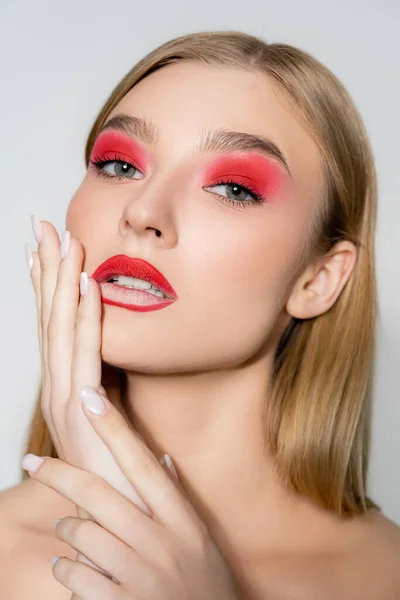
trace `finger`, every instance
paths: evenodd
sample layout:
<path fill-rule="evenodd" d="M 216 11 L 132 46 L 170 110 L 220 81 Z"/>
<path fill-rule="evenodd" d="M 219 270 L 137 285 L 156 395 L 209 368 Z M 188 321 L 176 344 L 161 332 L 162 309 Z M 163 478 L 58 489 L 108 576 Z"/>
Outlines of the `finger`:
<path fill-rule="evenodd" d="M 43 460 L 35 473 L 27 463 L 35 455 L 27 454 L 22 463 L 22 467 L 28 470 L 30 476 L 54 490 L 88 512 L 96 522 L 114 535 L 146 559 L 151 561 L 160 551 L 160 541 L 164 532 L 164 528 L 150 517 L 102 478 L 97 475 L 74 466 L 61 460 L 50 457 L 39 457 Z"/>
<path fill-rule="evenodd" d="M 125 395 L 126 385 L 126 375 L 123 369 L 110 365 L 102 360 L 101 367 L 102 373 L 101 380 L 101 384 L 99 391 L 104 394 L 123 416 L 126 420 L 130 421 L 123 402 L 123 396 Z"/>
<path fill-rule="evenodd" d="M 60 261 L 48 327 L 48 358 L 52 397 L 56 400 L 52 407 L 53 415 L 65 411 L 66 405 L 71 392 L 71 375 L 73 348 L 79 298 L 79 279 L 83 258 L 83 249 L 77 240 L 70 238 L 69 248 L 66 257 Z"/>
<path fill-rule="evenodd" d="M 37 251 L 32 251 L 32 268 L 30 272 L 31 280 L 33 285 L 35 296 L 36 311 L 37 323 L 37 332 L 39 343 L 39 348 L 41 361 L 42 371 L 42 378 L 43 376 L 43 368 L 42 343 L 41 318 L 41 305 L 40 282 L 40 263 L 39 256 Z M 30 247 L 28 243 L 25 247 Z"/>
<path fill-rule="evenodd" d="M 86 383 L 97 389 L 101 386 L 102 371 L 101 354 L 101 292 L 98 283 L 85 273 L 81 275 L 83 292 L 85 289 L 85 279 L 88 286 L 86 294 L 81 296 L 77 312 L 76 325 L 76 329 L 73 342 L 73 347 L 71 373 L 71 387 L 72 397 L 79 401 L 79 393 Z"/>
<path fill-rule="evenodd" d="M 97 394 L 97 398 L 103 401 L 106 411 L 102 414 L 92 414 L 83 403 L 83 410 L 96 431 L 107 446 L 122 471 L 138 492 L 152 512 L 154 518 L 163 524 L 186 533 L 196 525 L 202 524 L 193 506 L 183 492 L 183 488 L 170 479 L 162 466 L 145 443 L 129 426 L 126 420 L 104 396 Z M 92 402 L 94 395 L 88 395 L 86 401 Z M 81 398 L 85 399 L 85 394 L 81 392 Z"/>
<path fill-rule="evenodd" d="M 48 326 L 51 310 L 54 291 L 56 286 L 59 262 L 60 262 L 60 243 L 58 234 L 50 222 L 41 221 L 42 238 L 38 245 L 38 252 L 40 264 L 40 285 L 41 307 L 42 350 L 42 354 L 44 363 L 46 382 L 49 383 L 48 352 Z M 47 416 L 50 416 L 50 397 L 45 397 L 43 410 Z"/>
<path fill-rule="evenodd" d="M 39 346 L 39 351 L 41 366 L 41 408 L 48 424 L 51 425 L 49 422 L 50 417 L 48 408 L 48 404 L 46 400 L 49 394 L 50 389 L 50 385 L 48 373 L 44 359 L 42 334 L 41 315 L 41 299 L 40 282 L 41 276 L 39 255 L 37 251 L 32 251 L 32 268 L 30 273 L 35 295 L 37 329 L 37 331 Z M 52 431 L 52 435 L 57 439 L 53 440 L 57 442 L 58 437 L 56 433 Z"/>
<path fill-rule="evenodd" d="M 112 599 L 118 600 L 127 599 L 122 587 L 104 576 L 92 568 L 82 563 L 74 561 L 66 557 L 60 557 L 52 567 L 53 577 L 64 586 L 78 596 L 80 600 L 108 600 Z"/>
<path fill-rule="evenodd" d="M 89 385 L 109 398 L 110 401 L 130 424 L 129 418 L 122 403 L 121 395 L 123 380 L 123 371 L 104 363 L 101 357 L 101 346 L 102 340 L 101 319 L 102 313 L 101 292 L 99 284 L 92 277 L 87 277 L 88 292 L 80 298 L 79 306 L 77 311 L 76 328 L 73 344 L 73 351 L 71 373 L 72 387 L 72 397 L 79 397 L 79 393 L 85 385 Z"/>
<path fill-rule="evenodd" d="M 82 554 L 99 568 L 104 570 L 114 577 L 118 582 L 123 583 L 127 575 L 127 565 L 133 566 L 133 562 L 143 562 L 132 549 L 121 540 L 92 520 L 82 519 L 68 516 L 60 520 L 55 529 L 55 534 L 57 538 L 64 541 L 70 546 Z"/>

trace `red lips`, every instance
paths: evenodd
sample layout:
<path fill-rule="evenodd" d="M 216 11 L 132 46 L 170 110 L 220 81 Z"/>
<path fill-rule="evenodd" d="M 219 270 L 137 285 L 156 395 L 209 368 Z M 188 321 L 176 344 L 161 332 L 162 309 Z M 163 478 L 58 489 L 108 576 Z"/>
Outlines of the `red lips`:
<path fill-rule="evenodd" d="M 108 259 L 99 266 L 94 272 L 91 277 L 95 279 L 98 283 L 109 280 L 112 276 L 120 275 L 132 277 L 144 280 L 149 282 L 159 289 L 167 296 L 171 299 L 176 299 L 177 295 L 171 285 L 161 272 L 156 269 L 153 265 L 142 259 L 136 258 L 131 258 L 123 254 L 119 254 Z"/>

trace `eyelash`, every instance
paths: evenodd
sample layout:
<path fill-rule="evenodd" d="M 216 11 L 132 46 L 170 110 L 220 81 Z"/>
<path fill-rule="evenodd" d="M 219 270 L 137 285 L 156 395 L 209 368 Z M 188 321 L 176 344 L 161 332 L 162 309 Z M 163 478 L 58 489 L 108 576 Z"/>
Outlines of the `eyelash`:
<path fill-rule="evenodd" d="M 234 200 L 226 196 L 212 192 L 220 200 L 222 197 L 222 202 L 235 206 L 242 205 L 244 206 L 262 204 L 264 197 L 257 193 L 248 184 L 245 186 L 241 181 L 225 180 L 220 180 L 211 186 L 206 187 L 213 187 L 219 185 L 227 185 L 239 187 L 246 191 L 250 195 L 252 196 L 252 200 Z M 116 156 L 105 160 L 96 156 L 90 160 L 91 165 L 95 168 L 95 175 L 107 180 L 114 179 L 128 179 L 130 178 L 117 175 L 111 175 L 101 169 L 106 165 L 113 162 L 121 164 L 126 164 L 140 172 L 140 170 L 135 165 L 125 160 L 122 160 Z"/>

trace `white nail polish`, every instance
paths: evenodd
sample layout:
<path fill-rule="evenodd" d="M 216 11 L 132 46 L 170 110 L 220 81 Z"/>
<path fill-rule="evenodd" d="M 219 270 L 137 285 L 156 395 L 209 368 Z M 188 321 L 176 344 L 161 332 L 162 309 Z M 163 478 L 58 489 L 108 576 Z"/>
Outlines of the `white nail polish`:
<path fill-rule="evenodd" d="M 175 477 L 178 482 L 179 480 L 176 470 L 170 457 L 168 454 L 164 454 L 164 460 L 167 466 L 171 472 Z"/>
<path fill-rule="evenodd" d="M 81 272 L 80 279 L 80 292 L 82 296 L 86 295 L 88 290 L 88 280 L 87 273 L 85 272 Z"/>
<path fill-rule="evenodd" d="M 95 391 L 91 386 L 86 386 L 80 391 L 79 395 L 81 399 L 91 413 L 98 415 L 105 413 L 106 406 L 104 402 L 101 397 Z"/>
<path fill-rule="evenodd" d="M 25 249 L 26 261 L 28 265 L 30 271 L 32 270 L 33 262 L 33 257 L 31 247 L 29 243 L 25 244 Z"/>
<path fill-rule="evenodd" d="M 70 238 L 70 233 L 67 229 L 62 233 L 61 244 L 61 250 L 60 248 L 61 255 L 61 259 L 64 259 L 67 254 L 69 248 Z"/>
<path fill-rule="evenodd" d="M 35 473 L 39 468 L 43 462 L 44 459 L 36 455 L 29 453 L 23 457 L 22 463 L 21 465 L 23 469 L 33 473 Z"/>
<path fill-rule="evenodd" d="M 61 519 L 62 518 L 59 518 L 55 520 L 53 524 L 53 529 L 55 530 L 57 525 Z"/>

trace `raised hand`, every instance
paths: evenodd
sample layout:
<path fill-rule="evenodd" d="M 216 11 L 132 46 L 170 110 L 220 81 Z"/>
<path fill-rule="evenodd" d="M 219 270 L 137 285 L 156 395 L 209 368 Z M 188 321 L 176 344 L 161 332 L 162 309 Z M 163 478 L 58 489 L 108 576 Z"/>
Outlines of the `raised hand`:
<path fill-rule="evenodd" d="M 101 293 L 98 283 L 94 280 L 81 275 L 84 252 L 78 240 L 70 237 L 65 258 L 61 259 L 59 236 L 52 224 L 46 221 L 41 222 L 33 215 L 32 223 L 39 250 L 32 253 L 33 259 L 31 277 L 36 297 L 37 321 L 42 373 L 41 408 L 59 457 L 70 464 L 100 476 L 146 513 L 150 514 L 148 507 L 136 492 L 132 482 L 128 481 L 105 444 L 92 428 L 81 409 L 80 391 L 87 385 L 105 393 L 123 416 L 127 418 L 121 403 L 120 390 L 117 371 L 109 368 L 103 381 L 101 353 Z M 92 516 L 77 505 L 78 516 L 88 519 Z M 87 296 L 80 297 L 80 285 L 84 290 L 87 281 L 89 289 Z M 78 560 L 86 562 L 85 556 L 78 556 Z M 64 236 L 64 242 L 68 242 L 68 236 Z"/>
<path fill-rule="evenodd" d="M 105 397 L 100 394 L 100 399 L 88 398 L 89 404 L 99 409 L 103 402 L 105 412 L 95 415 L 82 405 L 82 413 L 99 437 L 108 447 L 125 476 L 137 489 L 151 511 L 152 517 L 144 513 L 101 478 L 54 458 L 26 455 L 22 466 L 29 471 L 31 476 L 91 513 L 96 522 L 68 517 L 61 519 L 56 527 L 56 536 L 85 555 L 112 575 L 112 581 L 85 565 L 61 556 L 53 566 L 53 575 L 58 581 L 82 600 L 238 600 L 238 585 L 222 555 L 180 484 L 164 470 L 145 443 L 128 425 L 125 419 Z"/>

